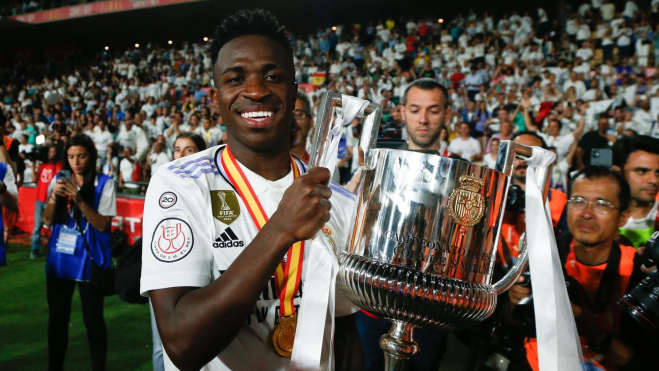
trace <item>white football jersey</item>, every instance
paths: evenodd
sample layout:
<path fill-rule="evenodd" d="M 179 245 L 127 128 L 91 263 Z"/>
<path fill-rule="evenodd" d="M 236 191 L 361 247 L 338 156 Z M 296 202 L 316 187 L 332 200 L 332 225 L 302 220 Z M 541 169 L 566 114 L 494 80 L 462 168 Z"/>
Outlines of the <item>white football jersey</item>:
<path fill-rule="evenodd" d="M 225 146 L 217 146 L 161 166 L 151 180 L 146 197 L 144 212 L 141 293 L 148 296 L 149 291 L 174 287 L 204 287 L 222 275 L 257 234 L 257 228 L 242 200 L 227 178 L 221 163 L 221 153 Z M 280 302 L 277 297 L 274 275 L 254 306 L 253 312 L 233 342 L 202 370 L 287 370 L 291 359 L 282 357 L 275 352 L 271 338 L 272 329 L 278 321 Z M 331 184 L 331 219 L 322 230 L 339 248 L 345 246 L 356 197 L 352 193 L 336 184 Z M 285 190 L 293 183 L 293 171 L 278 181 L 269 181 L 239 164 L 269 218 L 275 213 Z M 358 310 L 337 289 L 336 296 L 336 316 L 350 315 Z M 304 281 L 311 242 L 306 241 L 304 251 L 304 260 L 299 291 L 293 302 L 298 310 L 302 295 L 313 294 L 305 292 Z M 176 370 L 165 354 L 166 370 Z M 296 159 L 301 173 L 306 172 L 307 166 Z"/>

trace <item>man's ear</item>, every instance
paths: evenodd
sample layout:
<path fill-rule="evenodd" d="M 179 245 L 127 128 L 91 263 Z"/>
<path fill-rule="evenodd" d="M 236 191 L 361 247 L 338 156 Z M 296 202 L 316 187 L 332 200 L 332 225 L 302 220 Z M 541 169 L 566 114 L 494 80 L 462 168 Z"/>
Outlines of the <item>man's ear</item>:
<path fill-rule="evenodd" d="M 622 173 L 622 169 L 618 166 L 617 165 L 613 165 L 611 168 L 612 170 L 617 172 Z"/>
<path fill-rule="evenodd" d="M 405 124 L 407 122 L 406 117 L 406 113 L 405 106 L 403 105 L 398 105 L 398 109 L 400 110 L 401 116 L 402 119 Z"/>
<path fill-rule="evenodd" d="M 618 225 L 619 228 L 623 227 L 627 222 L 628 221 L 631 214 L 631 210 L 629 209 L 628 209 L 621 213 Z"/>
<path fill-rule="evenodd" d="M 213 103 L 218 107 L 219 107 L 219 93 L 217 88 L 216 87 L 212 87 L 210 90 L 210 98 Z"/>

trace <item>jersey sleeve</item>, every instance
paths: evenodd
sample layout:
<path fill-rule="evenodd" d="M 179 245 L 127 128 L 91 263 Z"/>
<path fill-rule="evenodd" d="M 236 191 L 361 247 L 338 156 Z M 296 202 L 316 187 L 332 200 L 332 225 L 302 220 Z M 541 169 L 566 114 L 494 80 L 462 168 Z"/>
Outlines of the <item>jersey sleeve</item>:
<path fill-rule="evenodd" d="M 3 181 L 7 188 L 7 191 L 17 196 L 18 194 L 18 190 L 16 186 L 15 179 L 16 181 L 15 175 L 11 166 L 7 165 L 6 172 Z"/>
<path fill-rule="evenodd" d="M 104 216 L 116 216 L 116 202 L 115 183 L 113 179 L 108 179 L 105 185 L 99 202 L 98 213 Z"/>
<path fill-rule="evenodd" d="M 354 210 L 356 203 L 356 196 L 348 190 L 336 183 L 330 182 L 330 188 L 333 192 L 330 200 L 332 204 L 331 217 L 331 223 L 336 226 L 336 243 L 341 250 L 348 242 L 348 236 L 349 230 L 352 224 Z M 340 317 L 350 315 L 359 311 L 359 307 L 355 306 L 338 288 L 335 293 L 335 316 Z"/>
<path fill-rule="evenodd" d="M 184 179 L 179 177 L 164 166 L 159 169 L 151 180 L 145 200 L 143 227 L 141 294 L 147 296 L 149 291 L 174 287 L 204 287 L 212 281 L 211 273 L 213 264 L 212 249 L 206 226 L 209 218 L 203 213 L 204 197 L 199 185 L 191 179 Z"/>

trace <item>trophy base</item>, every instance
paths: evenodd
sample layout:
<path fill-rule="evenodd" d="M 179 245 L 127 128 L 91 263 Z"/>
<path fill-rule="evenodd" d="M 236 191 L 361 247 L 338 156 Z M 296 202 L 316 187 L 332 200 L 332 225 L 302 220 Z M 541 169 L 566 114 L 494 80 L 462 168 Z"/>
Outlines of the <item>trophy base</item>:
<path fill-rule="evenodd" d="M 362 308 L 394 322 L 398 321 L 412 326 L 436 330 L 450 330 L 471 327 L 483 321 L 493 313 L 497 302 L 497 295 L 492 285 L 474 284 L 455 279 L 443 277 L 381 262 L 370 258 L 342 252 L 339 256 L 340 267 L 337 277 L 337 285 L 350 301 Z"/>
<path fill-rule="evenodd" d="M 385 371 L 402 371 L 406 370 L 410 358 L 419 352 L 419 345 L 414 341 L 413 336 L 414 326 L 410 324 L 398 321 L 393 321 L 389 332 L 381 337 L 379 344 L 384 353 L 385 361 Z"/>

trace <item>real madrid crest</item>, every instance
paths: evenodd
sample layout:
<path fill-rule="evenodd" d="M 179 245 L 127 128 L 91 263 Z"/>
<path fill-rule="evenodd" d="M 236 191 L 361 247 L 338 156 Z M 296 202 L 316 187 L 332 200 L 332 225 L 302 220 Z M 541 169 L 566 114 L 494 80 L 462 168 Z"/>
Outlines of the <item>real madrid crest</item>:
<path fill-rule="evenodd" d="M 324 226 L 321 230 L 321 231 L 327 239 L 328 241 L 332 247 L 335 254 L 338 254 L 337 247 L 335 240 L 334 240 L 332 235 L 332 231 L 328 226 Z"/>
<path fill-rule="evenodd" d="M 449 213 L 452 218 L 459 224 L 466 227 L 472 227 L 481 220 L 484 213 L 484 197 L 480 193 L 484 183 L 482 179 L 477 178 L 470 176 L 464 175 L 459 178 L 460 183 L 460 187 L 453 190 L 449 198 L 448 203 Z"/>

